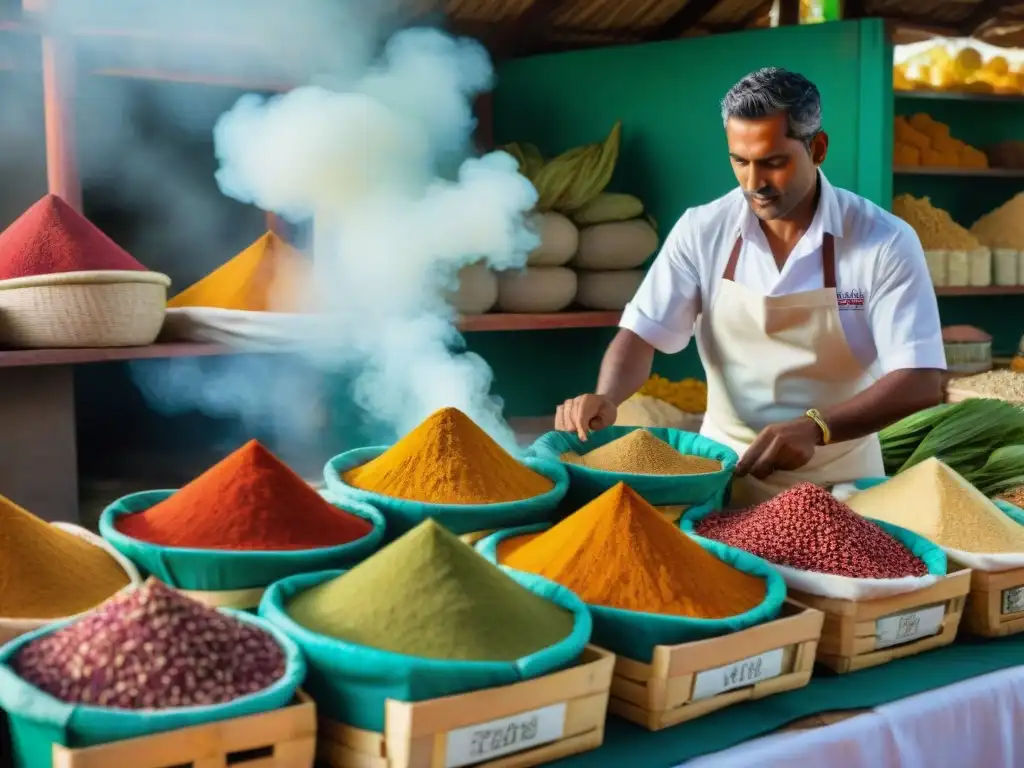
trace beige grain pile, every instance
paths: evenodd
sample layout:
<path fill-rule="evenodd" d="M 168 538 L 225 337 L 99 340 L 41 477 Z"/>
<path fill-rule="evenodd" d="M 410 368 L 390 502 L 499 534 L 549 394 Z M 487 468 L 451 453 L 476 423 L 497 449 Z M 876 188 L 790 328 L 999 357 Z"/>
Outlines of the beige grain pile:
<path fill-rule="evenodd" d="M 998 498 L 1009 503 L 1021 508 L 1024 508 L 1024 486 L 1019 486 L 999 494 Z"/>
<path fill-rule="evenodd" d="M 846 503 L 859 514 L 897 525 L 915 532 L 946 548 L 981 554 L 999 554 L 1024 552 L 1024 528 L 1006 515 L 991 501 L 956 472 L 937 459 L 933 458 L 922 462 L 882 484 L 856 494 Z"/>
<path fill-rule="evenodd" d="M 983 246 L 968 230 L 955 222 L 947 211 L 933 206 L 929 198 L 917 198 L 905 193 L 894 198 L 892 212 L 909 224 L 916 231 L 924 250 L 942 250 L 971 251 Z"/>
<path fill-rule="evenodd" d="M 948 385 L 948 390 L 961 390 L 973 393 L 983 397 L 999 399 L 1014 403 L 1024 403 L 1024 374 L 1011 370 L 994 370 L 979 374 L 961 377 L 951 380 Z"/>
<path fill-rule="evenodd" d="M 970 233 L 985 246 L 997 249 L 1024 250 L 1024 193 L 1019 193 L 1004 204 L 981 217 L 970 229 Z"/>
<path fill-rule="evenodd" d="M 686 475 L 708 473 L 721 470 L 721 462 L 698 456 L 682 454 L 646 430 L 637 429 L 624 436 L 582 455 L 572 452 L 561 454 L 562 461 L 602 471 L 654 475 Z"/>

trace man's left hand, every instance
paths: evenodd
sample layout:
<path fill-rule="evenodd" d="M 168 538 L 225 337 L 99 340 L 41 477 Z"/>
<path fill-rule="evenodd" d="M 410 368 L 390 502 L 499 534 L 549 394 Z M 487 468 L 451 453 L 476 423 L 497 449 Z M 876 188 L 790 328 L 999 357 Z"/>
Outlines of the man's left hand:
<path fill-rule="evenodd" d="M 822 438 L 821 429 L 811 418 L 802 417 L 791 421 L 770 425 L 762 430 L 748 448 L 738 463 L 734 475 L 740 477 L 750 475 L 758 479 L 764 479 L 777 470 L 796 470 L 808 463 L 811 459 Z"/>

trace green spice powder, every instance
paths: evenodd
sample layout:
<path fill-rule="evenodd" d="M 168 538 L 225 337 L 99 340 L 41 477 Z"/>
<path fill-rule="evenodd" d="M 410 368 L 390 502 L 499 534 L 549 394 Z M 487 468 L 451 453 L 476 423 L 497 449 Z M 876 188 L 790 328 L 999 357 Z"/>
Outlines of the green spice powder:
<path fill-rule="evenodd" d="M 287 605 L 287 612 L 296 622 L 312 631 L 349 642 L 401 654 L 445 660 L 512 661 L 561 641 L 573 631 L 574 614 L 530 592 L 431 519 L 426 521 L 348 572 L 298 595 Z"/>

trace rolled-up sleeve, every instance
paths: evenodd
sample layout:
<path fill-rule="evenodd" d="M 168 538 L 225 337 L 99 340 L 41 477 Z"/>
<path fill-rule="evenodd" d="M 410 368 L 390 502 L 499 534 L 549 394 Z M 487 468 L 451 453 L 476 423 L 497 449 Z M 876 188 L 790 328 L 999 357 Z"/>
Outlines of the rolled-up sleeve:
<path fill-rule="evenodd" d="M 632 331 L 662 353 L 677 353 L 686 347 L 693 334 L 694 325 L 701 308 L 701 284 L 690 245 L 695 239 L 691 230 L 690 215 L 688 211 L 676 223 L 647 273 L 632 301 L 624 309 L 619 327 Z"/>
<path fill-rule="evenodd" d="M 915 233 L 907 227 L 899 227 L 880 255 L 877 274 L 872 294 L 869 298 L 869 320 L 878 356 L 878 363 L 883 375 L 899 369 L 946 369 L 946 364 L 937 301 L 920 242 Z"/>

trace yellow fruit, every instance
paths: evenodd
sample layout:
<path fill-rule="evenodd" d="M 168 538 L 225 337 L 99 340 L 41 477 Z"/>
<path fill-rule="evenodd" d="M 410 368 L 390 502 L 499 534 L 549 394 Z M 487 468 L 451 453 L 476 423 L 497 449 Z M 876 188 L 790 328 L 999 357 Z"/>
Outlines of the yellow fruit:
<path fill-rule="evenodd" d="M 1002 56 L 996 56 L 986 62 L 982 68 L 983 70 L 994 75 L 1006 75 L 1009 71 L 1009 65 L 1007 59 Z"/>
<path fill-rule="evenodd" d="M 953 70 L 956 77 L 963 79 L 981 69 L 983 65 L 983 59 L 979 51 L 969 46 L 960 50 L 956 56 L 953 63 Z"/>

